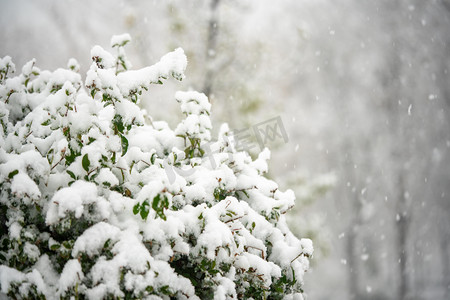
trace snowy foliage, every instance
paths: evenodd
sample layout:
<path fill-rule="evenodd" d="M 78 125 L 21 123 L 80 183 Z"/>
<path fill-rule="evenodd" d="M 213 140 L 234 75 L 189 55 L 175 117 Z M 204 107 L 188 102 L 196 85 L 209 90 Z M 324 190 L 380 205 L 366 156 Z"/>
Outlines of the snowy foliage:
<path fill-rule="evenodd" d="M 151 125 L 145 124 L 144 112 L 137 106 L 143 91 L 171 76 L 183 80 L 187 61 L 182 48 L 165 55 L 154 66 L 132 71 L 123 47 L 131 40 L 128 34 L 112 37 L 111 46 L 118 49 L 116 56 L 96 45 L 91 52 L 93 62 L 84 83 L 79 73 L 80 65 L 72 58 L 67 68 L 51 72 L 38 69 L 32 59 L 16 77 L 10 77 L 16 69 L 9 56 L 0 59 L 0 210 L 1 228 L 0 251 L 0 291 L 16 299 L 30 298 L 63 299 L 77 298 L 100 299 L 212 299 L 302 299 L 303 276 L 307 269 L 313 250 L 311 240 L 296 238 L 286 225 L 285 214 L 295 204 L 293 191 L 280 192 L 276 183 L 264 177 L 270 153 L 266 148 L 255 161 L 245 152 L 236 151 L 231 133 L 223 124 L 217 139 L 211 138 L 210 104 L 206 96 L 196 92 L 178 92 L 175 96 L 185 117 L 173 131 L 164 121 L 153 121 Z"/>

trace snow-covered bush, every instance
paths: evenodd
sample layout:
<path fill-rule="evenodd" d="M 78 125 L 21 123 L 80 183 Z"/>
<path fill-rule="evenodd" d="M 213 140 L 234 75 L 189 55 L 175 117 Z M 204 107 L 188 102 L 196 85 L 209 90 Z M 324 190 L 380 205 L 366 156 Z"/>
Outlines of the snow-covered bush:
<path fill-rule="evenodd" d="M 175 96 L 185 117 L 173 131 L 163 120 L 145 124 L 145 115 L 138 105 L 141 93 L 171 76 L 182 81 L 187 60 L 181 48 L 167 54 L 155 65 L 138 70 L 128 70 L 130 65 L 123 48 L 131 38 L 126 34 L 113 37 L 111 45 L 118 50 L 115 56 L 97 45 L 91 50 L 92 64 L 83 83 L 78 63 L 72 58 L 66 68 L 51 72 L 37 69 L 34 59 L 26 64 L 19 75 L 10 77 L 16 70 L 9 56 L 0 59 L 0 209 L 1 229 L 0 252 L 0 283 L 2 292 L 16 299 L 168 299 L 172 298 L 187 299 L 250 299 L 302 299 L 302 283 L 313 249 L 310 239 L 296 239 L 287 226 L 284 213 L 294 205 L 293 191 L 280 192 L 276 183 L 264 177 L 270 153 L 266 148 L 255 161 L 247 153 L 236 151 L 231 133 L 226 125 L 222 125 L 217 139 L 211 139 L 210 104 L 205 95 L 195 92 L 178 92 Z"/>

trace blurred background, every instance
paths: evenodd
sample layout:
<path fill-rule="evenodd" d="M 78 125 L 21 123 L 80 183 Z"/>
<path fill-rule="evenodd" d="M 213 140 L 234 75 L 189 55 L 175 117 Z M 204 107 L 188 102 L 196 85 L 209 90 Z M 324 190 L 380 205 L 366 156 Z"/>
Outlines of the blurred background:
<path fill-rule="evenodd" d="M 272 139 L 269 146 L 272 152 L 269 177 L 277 181 L 282 189 L 292 188 L 297 194 L 297 205 L 288 217 L 294 232 L 299 236 L 313 239 L 316 250 L 309 273 L 305 278 L 305 290 L 311 299 L 450 299 L 450 0 L 350 0 L 338 1 L 302 0 L 270 1 L 266 0 L 130 1 L 111 0 L 89 1 L 50 1 L 0 0 L 0 56 L 11 55 L 18 71 L 29 59 L 36 58 L 38 67 L 51 70 L 66 66 L 69 57 L 79 60 L 83 77 L 90 65 L 90 49 L 97 44 L 109 50 L 111 35 L 129 32 L 133 40 L 126 50 L 134 69 L 151 65 L 167 52 L 181 46 L 185 50 L 189 61 L 185 80 L 181 83 L 169 79 L 162 87 L 156 86 L 146 94 L 141 104 L 155 120 L 166 119 L 173 128 L 182 117 L 173 96 L 176 90 L 196 89 L 208 95 L 213 105 L 212 118 L 216 132 L 220 123 L 227 122 L 232 129 L 248 129 L 279 116 L 289 139 Z"/>

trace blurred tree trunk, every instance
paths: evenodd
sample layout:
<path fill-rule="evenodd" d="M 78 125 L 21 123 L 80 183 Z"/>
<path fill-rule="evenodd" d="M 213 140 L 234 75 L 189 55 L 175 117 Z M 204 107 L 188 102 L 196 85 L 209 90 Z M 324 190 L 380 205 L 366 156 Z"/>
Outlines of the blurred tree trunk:
<path fill-rule="evenodd" d="M 359 299 L 359 284 L 358 263 L 356 247 L 357 235 L 359 224 L 357 216 L 356 216 L 351 222 L 347 231 L 348 233 L 346 249 L 347 253 L 347 257 L 349 290 L 350 299 Z"/>
<path fill-rule="evenodd" d="M 404 181 L 404 174 L 400 172 L 398 180 L 397 212 L 396 218 L 397 244 L 398 257 L 399 269 L 399 277 L 398 300 L 405 300 L 409 291 L 408 282 L 407 266 L 408 254 L 407 240 L 410 217 L 407 212 L 407 203 L 405 186 Z"/>
<path fill-rule="evenodd" d="M 447 182 L 443 182 L 443 185 L 447 187 L 440 200 L 440 210 L 443 214 L 443 225 L 440 226 L 439 234 L 441 255 L 443 281 L 444 297 L 446 299 L 450 299 L 450 226 L 450 210 L 449 197 L 450 193 Z M 445 107 L 447 127 L 450 123 L 450 87 L 448 83 L 450 79 L 450 72 L 448 58 L 443 55 L 443 60 L 440 65 L 439 84 Z M 447 25 L 450 23 L 450 0 L 441 0 L 442 10 L 445 14 L 446 18 L 442 18 Z M 444 53 L 449 53 L 450 49 L 450 35 L 446 33 L 443 48 Z M 439 137 L 443 140 L 449 140 L 448 130 L 443 137 Z M 450 161 L 450 153 L 447 151 L 444 161 Z M 439 177 L 444 178 L 448 173 L 441 171 Z M 439 166 L 441 168 L 447 169 L 448 164 L 443 164 L 445 167 Z"/>
<path fill-rule="evenodd" d="M 361 224 L 361 211 L 362 207 L 357 187 L 361 184 L 361 176 L 357 175 L 354 169 L 356 150 L 359 148 L 352 146 L 351 138 L 347 138 L 349 139 L 343 143 L 345 151 L 348 151 L 346 155 L 346 160 L 344 166 L 345 177 L 351 182 L 351 191 L 344 193 L 344 197 L 349 197 L 350 222 L 346 231 L 348 236 L 347 239 L 346 250 L 349 294 L 349 299 L 360 299 L 360 294 L 359 290 L 360 284 L 359 263 L 357 247 L 358 235 Z M 345 113 L 342 110 L 341 113 Z"/>
<path fill-rule="evenodd" d="M 441 258 L 443 265 L 443 283 L 444 293 L 445 299 L 450 299 L 450 266 L 449 259 L 450 251 L 450 247 L 448 232 L 449 228 L 445 229 L 441 227 L 442 229 L 440 243 L 441 241 Z"/>
<path fill-rule="evenodd" d="M 216 71 L 215 70 L 215 66 L 213 66 L 212 62 L 216 54 L 217 48 L 217 38 L 219 30 L 218 21 L 218 8 L 221 0 L 211 0 L 210 7 L 210 16 L 208 26 L 207 38 L 205 58 L 206 71 L 204 80 L 203 91 L 208 98 L 209 98 L 212 91 L 213 83 Z"/>
<path fill-rule="evenodd" d="M 409 292 L 407 266 L 409 255 L 407 246 L 408 244 L 408 231 L 411 220 L 409 202 L 407 198 L 407 185 L 408 171 L 406 167 L 409 162 L 410 157 L 409 148 L 411 144 L 411 131 L 413 130 L 408 122 L 408 116 L 404 109 L 412 100 L 409 89 L 406 85 L 408 81 L 407 61 L 408 45 L 402 38 L 402 21 L 404 8 L 402 4 L 397 2 L 387 3 L 386 11 L 393 11 L 389 15 L 389 25 L 391 32 L 391 42 L 390 49 L 386 49 L 389 56 L 387 72 L 384 75 L 384 84 L 386 92 L 386 98 L 384 107 L 388 122 L 387 128 L 390 144 L 390 154 L 389 161 L 391 162 L 392 176 L 394 183 L 392 194 L 394 195 L 395 229 L 396 232 L 395 251 L 398 264 L 398 277 L 397 299 L 404 300 L 407 298 Z"/>

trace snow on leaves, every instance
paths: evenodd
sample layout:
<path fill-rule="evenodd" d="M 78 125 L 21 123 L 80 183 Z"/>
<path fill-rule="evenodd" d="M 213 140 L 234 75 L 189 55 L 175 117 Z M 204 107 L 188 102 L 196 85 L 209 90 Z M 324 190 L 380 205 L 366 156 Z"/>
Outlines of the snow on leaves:
<path fill-rule="evenodd" d="M 0 59 L 0 225 L 0 279 L 2 292 L 17 298 L 67 299 L 81 297 L 92 299 L 116 298 L 135 299 L 212 299 L 261 299 L 302 298 L 302 282 L 313 250 L 311 240 L 296 238 L 287 227 L 284 215 L 295 203 L 293 191 L 280 192 L 276 183 L 264 177 L 270 153 L 266 148 L 254 162 L 246 152 L 237 151 L 229 139 L 231 135 L 227 126 L 222 126 L 217 141 L 211 139 L 210 103 L 205 95 L 197 92 L 178 92 L 175 96 L 185 117 L 174 131 L 162 120 L 147 126 L 138 105 L 141 93 L 171 76 L 178 80 L 183 80 L 187 61 L 182 49 L 169 53 L 153 66 L 132 71 L 123 47 L 132 40 L 128 34 L 113 37 L 110 45 L 118 50 L 116 56 L 97 45 L 90 51 L 93 62 L 83 84 L 79 73 L 80 67 L 74 59 L 69 60 L 68 68 L 52 72 L 39 70 L 34 59 L 24 66 L 20 75 L 12 76 L 16 69 L 10 57 Z M 177 170 L 173 177 L 167 178 L 171 167 Z"/>

